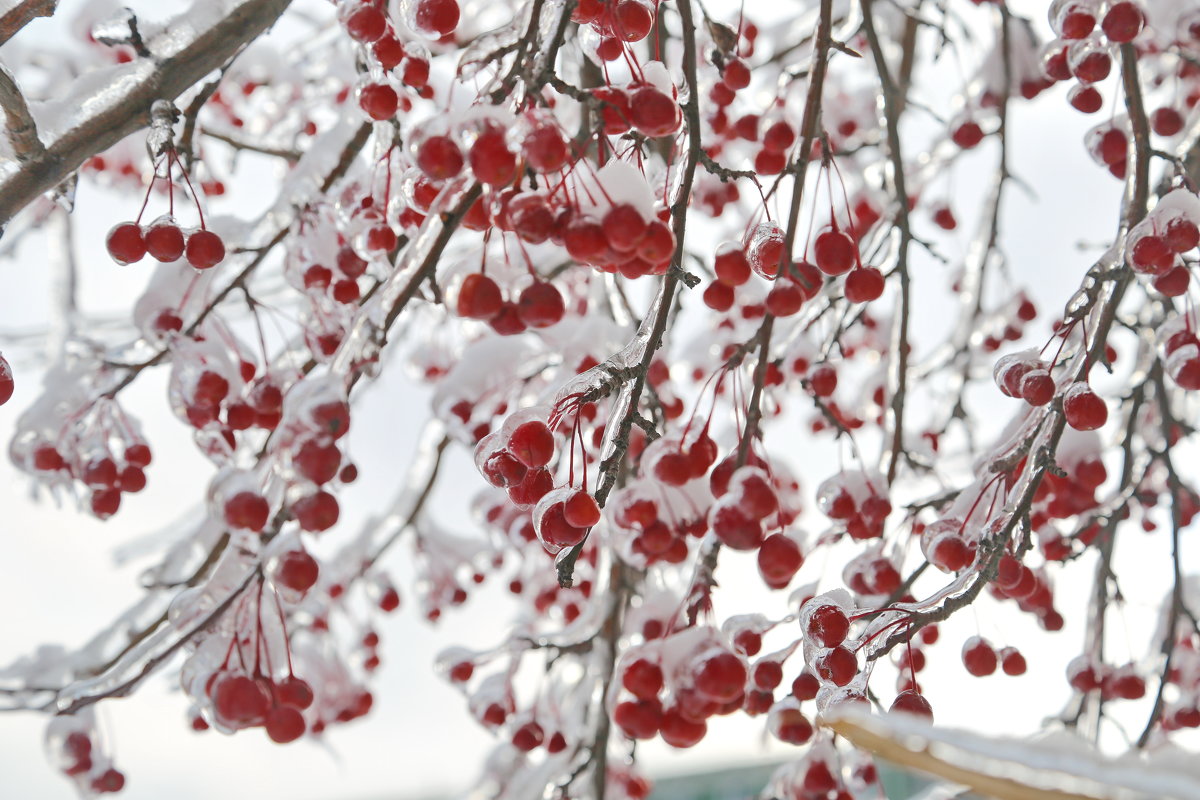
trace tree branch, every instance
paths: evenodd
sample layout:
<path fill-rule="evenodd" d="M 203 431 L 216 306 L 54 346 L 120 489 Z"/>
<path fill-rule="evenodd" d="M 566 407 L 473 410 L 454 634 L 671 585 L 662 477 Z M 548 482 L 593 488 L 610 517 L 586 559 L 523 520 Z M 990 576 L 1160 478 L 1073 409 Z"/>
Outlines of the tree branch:
<path fill-rule="evenodd" d="M 138 63 L 124 65 L 115 71 L 108 86 L 89 92 L 92 101 L 82 106 L 83 116 L 38 154 L 0 177 L 0 226 L 4 225 L 23 208 L 42 193 L 51 189 L 73 172 L 88 158 L 148 124 L 150 108 L 155 99 L 173 100 L 207 74 L 222 65 L 244 43 L 256 38 L 275 22 L 289 4 L 291 0 L 246 0 L 227 16 L 173 52 L 160 58 L 154 70 L 147 71 Z M 111 91 L 115 99 L 99 102 L 94 98 L 106 98 Z"/>
<path fill-rule="evenodd" d="M 0 64 L 0 106 L 4 111 L 8 136 L 15 155 L 18 161 L 24 163 L 38 156 L 44 151 L 44 147 L 38 136 L 36 123 L 32 116 L 27 103 L 14 78 L 7 68 Z"/>
<path fill-rule="evenodd" d="M 34 19 L 40 17 L 50 17 L 55 13 L 59 0 L 25 0 L 18 3 L 0 16 L 0 46 L 6 42 Z"/>

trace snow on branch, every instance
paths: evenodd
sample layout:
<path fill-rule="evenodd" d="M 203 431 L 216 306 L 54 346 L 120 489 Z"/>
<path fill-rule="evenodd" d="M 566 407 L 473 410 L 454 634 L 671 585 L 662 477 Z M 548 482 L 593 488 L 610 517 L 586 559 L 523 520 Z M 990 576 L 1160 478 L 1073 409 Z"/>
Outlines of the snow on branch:
<path fill-rule="evenodd" d="M 203 3 L 205 9 L 192 9 L 164 25 L 161 33 L 146 42 L 154 59 L 141 59 L 81 78 L 65 97 L 42 111 L 40 125 L 48 139 L 44 151 L 22 163 L 5 165 L 0 175 L 0 225 L 6 224 L 13 216 L 43 192 L 48 191 L 77 169 L 87 158 L 107 148 L 148 123 L 151 104 L 158 99 L 173 100 L 207 74 L 221 65 L 245 43 L 257 37 L 279 17 L 291 0 L 248 0 L 238 3 Z M 8 13 L 0 21 L 0 36 L 4 35 Z"/>

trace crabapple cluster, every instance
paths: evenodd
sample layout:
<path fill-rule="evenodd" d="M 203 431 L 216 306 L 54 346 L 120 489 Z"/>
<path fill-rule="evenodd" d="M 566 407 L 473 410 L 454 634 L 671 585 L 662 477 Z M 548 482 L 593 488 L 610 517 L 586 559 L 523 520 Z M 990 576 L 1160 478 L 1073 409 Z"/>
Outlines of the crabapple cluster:
<path fill-rule="evenodd" d="M 118 793 L 124 788 L 126 780 L 124 773 L 116 768 L 105 741 L 96 727 L 94 714 L 84 713 L 68 717 L 58 717 L 47 728 L 45 744 L 50 760 L 77 788 L 85 796 Z"/>
<path fill-rule="evenodd" d="M 847 533 L 855 540 L 877 539 L 883 535 L 884 524 L 893 509 L 884 489 L 885 483 L 881 475 L 859 471 L 844 471 L 825 481 L 817 490 L 817 502 L 819 510 L 826 516 L 844 526 Z"/>
<path fill-rule="evenodd" d="M 87 501 L 80 503 L 99 519 L 107 519 L 118 512 L 123 495 L 141 492 L 147 485 L 146 470 L 153 458 L 152 451 L 135 420 L 127 414 L 116 401 L 102 398 L 91 403 L 76 395 L 73 399 L 82 403 L 77 408 L 66 402 L 49 413 L 25 414 L 18 424 L 19 432 L 11 444 L 10 455 L 16 465 L 47 488 L 76 487 Z M 71 380 L 72 376 L 64 371 L 48 380 L 48 390 L 53 391 L 60 381 Z"/>
<path fill-rule="evenodd" d="M 224 241 L 218 234 L 206 228 L 198 197 L 192 195 L 200 220 L 198 228 L 183 229 L 174 216 L 174 171 L 176 167 L 191 189 L 190 181 L 172 146 L 164 155 L 167 165 L 167 174 L 162 178 L 167 185 L 171 207 L 168 213 L 145 225 L 141 224 L 141 213 L 136 221 L 119 223 L 111 228 L 106 238 L 106 247 L 111 258 L 119 265 L 126 265 L 140 261 L 148 254 L 160 263 L 170 263 L 185 258 L 188 264 L 198 270 L 207 270 L 222 262 L 226 254 Z M 154 179 L 147 188 L 146 202 L 160 177 L 156 162 Z"/>

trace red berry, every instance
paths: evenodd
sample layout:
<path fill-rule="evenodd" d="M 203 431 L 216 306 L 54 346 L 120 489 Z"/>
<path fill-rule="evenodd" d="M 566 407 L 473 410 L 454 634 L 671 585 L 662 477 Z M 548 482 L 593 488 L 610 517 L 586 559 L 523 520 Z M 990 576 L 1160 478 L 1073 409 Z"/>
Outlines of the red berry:
<path fill-rule="evenodd" d="M 141 468 L 145 468 L 151 463 L 152 459 L 151 451 L 148 445 L 140 443 L 136 443 L 128 447 L 124 453 L 124 459 L 127 464 Z"/>
<path fill-rule="evenodd" d="M 816 659 L 814 666 L 819 677 L 823 680 L 831 682 L 838 686 L 844 686 L 850 683 L 858 671 L 858 664 L 854 653 L 844 647 L 838 646 L 827 651 Z"/>
<path fill-rule="evenodd" d="M 1190 272 L 1185 266 L 1176 266 L 1154 279 L 1153 284 L 1157 290 L 1167 297 L 1181 297 L 1187 293 L 1190 282 Z"/>
<path fill-rule="evenodd" d="M 1165 107 L 1156 110 L 1151 116 L 1151 122 L 1154 132 L 1161 136 L 1168 137 L 1173 136 L 1183 129 L 1184 119 L 1182 114 L 1174 108 Z"/>
<path fill-rule="evenodd" d="M 563 511 L 566 522 L 576 528 L 589 528 L 595 525 L 600 521 L 601 515 L 600 509 L 593 496 L 581 490 L 576 490 L 564 503 Z"/>
<path fill-rule="evenodd" d="M 732 287 L 745 284 L 751 278 L 751 267 L 741 246 L 736 243 L 726 243 L 719 248 L 714 261 L 714 271 L 719 282 Z"/>
<path fill-rule="evenodd" d="M 1125 43 L 1133 41 L 1141 31 L 1144 21 L 1143 12 L 1137 3 L 1129 0 L 1125 0 L 1110 5 L 1101 23 L 1101 27 L 1106 37 L 1114 43 Z"/>
<path fill-rule="evenodd" d="M 292 675 L 276 685 L 275 690 L 277 701 L 281 704 L 304 710 L 312 704 L 314 696 L 311 686 L 305 681 Z"/>
<path fill-rule="evenodd" d="M 570 157 L 570 152 L 565 139 L 556 127 L 547 124 L 534 127 L 526 136 L 522 143 L 523 153 L 529 166 L 537 172 L 546 173 L 556 172 L 566 165 Z"/>
<path fill-rule="evenodd" d="M 820 682 L 816 675 L 806 670 L 793 681 L 791 689 L 792 695 L 799 700 L 804 701 L 815 699 L 820 689 Z"/>
<path fill-rule="evenodd" d="M 116 489 L 97 489 L 91 496 L 90 504 L 93 514 L 100 519 L 107 519 L 116 513 L 120 506 L 121 492 Z"/>
<path fill-rule="evenodd" d="M 208 269 L 221 262 L 225 256 L 225 247 L 221 238 L 211 231 L 202 229 L 194 232 L 188 236 L 186 244 L 186 258 L 190 265 L 197 269 Z"/>
<path fill-rule="evenodd" d="M 380 121 L 390 119 L 395 116 L 399 105 L 399 97 L 395 90 L 389 85 L 380 83 L 372 83 L 362 86 L 359 92 L 358 102 L 361 109 L 373 120 Z"/>
<path fill-rule="evenodd" d="M 224 721 L 235 727 L 246 727 L 263 723 L 270 708 L 270 698 L 259 683 L 246 675 L 227 674 L 217 682 L 213 698 L 216 713 Z"/>
<path fill-rule="evenodd" d="M 682 123 L 682 112 L 677 102 L 656 87 L 647 85 L 636 90 L 630 100 L 631 118 L 632 124 L 639 132 L 648 137 L 655 138 L 671 135 L 678 131 Z"/>
<path fill-rule="evenodd" d="M 620 38 L 627 42 L 636 42 L 646 38 L 652 29 L 654 21 L 654 9 L 643 0 L 617 0 L 612 14 L 614 30 Z"/>
<path fill-rule="evenodd" d="M 629 663 L 622 675 L 622 685 L 636 697 L 642 700 L 654 700 L 663 687 L 664 679 L 662 671 L 658 664 L 644 658 L 639 658 Z"/>
<path fill-rule="evenodd" d="M 1011 647 L 1005 647 L 1000 652 L 1001 666 L 1004 673 L 1011 676 L 1018 676 L 1024 674 L 1027 669 L 1026 659 L 1019 651 Z"/>
<path fill-rule="evenodd" d="M 647 225 L 637 249 L 639 257 L 654 266 L 664 266 L 670 262 L 674 255 L 676 248 L 676 241 L 674 233 L 668 225 L 660 220 L 651 220 Z"/>
<path fill-rule="evenodd" d="M 879 298 L 883 293 L 885 282 L 882 273 L 874 267 L 861 267 L 852 270 L 846 277 L 845 288 L 845 296 L 851 303 L 865 303 Z"/>
<path fill-rule="evenodd" d="M 109 768 L 100 775 L 91 781 L 91 789 L 98 793 L 116 793 L 121 791 L 125 784 L 125 778 L 124 774 L 114 768 Z"/>
<path fill-rule="evenodd" d="M 616 204 L 604 216 L 601 224 L 610 247 L 617 252 L 627 253 L 636 249 L 646 230 L 647 223 L 640 213 L 634 206 L 627 204 Z"/>
<path fill-rule="evenodd" d="M 1070 40 L 1082 39 L 1088 36 L 1095 27 L 1096 20 L 1091 10 L 1081 3 L 1065 7 L 1060 14 L 1057 27 L 1061 34 L 1063 39 Z"/>
<path fill-rule="evenodd" d="M 804 560 L 799 546 L 794 539 L 781 533 L 766 537 L 758 551 L 757 563 L 760 574 L 768 586 L 773 589 L 785 588 L 802 565 Z"/>
<path fill-rule="evenodd" d="M 1174 265 L 1175 259 L 1175 253 L 1166 240 L 1155 235 L 1144 235 L 1137 239 L 1133 244 L 1130 256 L 1131 265 L 1137 271 L 1145 274 L 1156 275 L 1164 273 Z"/>
<path fill-rule="evenodd" d="M 660 733 L 664 742 L 675 748 L 685 748 L 692 747 L 703 739 L 707 732 L 707 723 L 701 720 L 697 721 L 689 719 L 676 709 L 672 709 L 663 715 Z"/>
<path fill-rule="evenodd" d="M 1171 250 L 1177 253 L 1185 253 L 1200 245 L 1200 228 L 1188 218 L 1179 216 L 1168 221 L 1165 227 L 1164 238 Z"/>
<path fill-rule="evenodd" d="M 321 532 L 334 526 L 338 520 L 340 510 L 336 498 L 330 493 L 323 491 L 319 491 L 293 502 L 291 511 L 299 523 L 302 530 L 313 532 Z"/>
<path fill-rule="evenodd" d="M 846 273 L 855 265 L 857 248 L 852 238 L 845 233 L 835 229 L 830 229 L 824 231 L 816 237 L 814 244 L 814 260 L 817 266 L 823 273 L 834 276 Z"/>
<path fill-rule="evenodd" d="M 178 225 L 170 218 L 164 218 L 153 223 L 143 234 L 146 251 L 159 262 L 173 262 L 182 257 L 185 249 L 185 242 L 183 234 Z"/>
<path fill-rule="evenodd" d="M 523 752 L 530 752 L 542 744 L 544 737 L 544 731 L 538 723 L 533 721 L 529 721 L 520 727 L 513 733 L 511 741 L 515 747 Z"/>
<path fill-rule="evenodd" d="M 331 443 L 325 444 L 317 440 L 307 440 L 299 449 L 294 457 L 294 464 L 298 472 L 303 476 L 314 483 L 320 485 L 332 480 L 337 474 L 341 461 L 341 454 L 337 447 Z"/>
<path fill-rule="evenodd" d="M 306 729 L 306 724 L 302 714 L 294 707 L 284 705 L 275 707 L 266 715 L 265 726 L 266 732 L 271 740 L 281 744 L 293 741 L 301 737 Z"/>
<path fill-rule="evenodd" d="M 823 365 L 812 370 L 809 376 L 809 381 L 815 395 L 819 397 L 831 397 L 836 388 L 838 379 L 836 370 L 831 366 L 827 365 Z"/>
<path fill-rule="evenodd" d="M 403 45 L 394 35 L 386 34 L 376 40 L 372 48 L 373 53 L 383 70 L 388 71 L 392 70 L 402 62 L 406 54 Z"/>
<path fill-rule="evenodd" d="M 521 291 L 517 306 L 517 310 L 521 320 L 526 326 L 534 328 L 545 328 L 555 325 L 563 318 L 565 311 L 565 303 L 559 290 L 552 284 L 538 281 Z"/>
<path fill-rule="evenodd" d="M 749 68 L 743 60 L 735 57 L 726 62 L 723 78 L 724 83 L 730 88 L 736 90 L 745 88 L 749 85 L 751 78 L 751 73 Z"/>
<path fill-rule="evenodd" d="M 767 128 L 763 135 L 762 143 L 765 150 L 777 153 L 785 153 L 796 141 L 796 131 L 785 121 L 779 120 Z"/>
<path fill-rule="evenodd" d="M 386 17 L 380 9 L 373 5 L 365 3 L 346 16 L 343 22 L 348 34 L 357 41 L 364 43 L 370 43 L 375 42 L 383 36 L 386 30 Z"/>
<path fill-rule="evenodd" d="M 0 405 L 4 404 L 12 397 L 15 388 L 15 384 L 10 365 L 4 357 L 0 354 Z"/>
<path fill-rule="evenodd" d="M 781 279 L 774 284 L 766 297 L 765 304 L 767 311 L 777 317 L 785 318 L 797 314 L 807 298 L 805 292 L 793 281 L 786 279 Z"/>
<path fill-rule="evenodd" d="M 494 280 L 480 273 L 472 273 L 466 277 L 459 291 L 456 309 L 459 315 L 470 319 L 491 320 L 499 314 L 504 304 L 500 289 Z"/>
<path fill-rule="evenodd" d="M 1064 397 L 1063 406 L 1067 424 L 1077 430 L 1085 431 L 1098 429 L 1104 425 L 1107 420 L 1107 407 L 1103 400 L 1085 383 L 1081 381 L 1074 384 L 1068 389 Z"/>
<path fill-rule="evenodd" d="M 808 618 L 807 629 L 807 635 L 819 642 L 825 647 L 835 647 L 841 644 L 849 634 L 850 621 L 840 607 L 830 604 L 826 604 L 818 607 L 812 611 Z"/>
<path fill-rule="evenodd" d="M 546 424 L 538 420 L 530 420 L 515 428 L 509 438 L 508 449 L 525 467 L 532 469 L 542 467 L 549 463 L 553 456 L 555 444 L 554 436 Z"/>
<path fill-rule="evenodd" d="M 1095 113 L 1103 107 L 1103 97 L 1092 85 L 1084 84 L 1078 84 L 1072 88 L 1068 95 L 1068 101 L 1074 108 L 1082 113 L 1089 114 Z"/>
<path fill-rule="evenodd" d="M 657 699 L 651 700 L 627 701 L 619 703 L 613 713 L 613 720 L 628 737 L 636 739 L 652 739 L 658 732 L 663 720 L 662 705 Z"/>
<path fill-rule="evenodd" d="M 715 311 L 725 312 L 732 308 L 735 301 L 735 294 L 733 288 L 725 283 L 713 282 L 706 287 L 703 293 L 702 298 L 705 305 Z"/>
<path fill-rule="evenodd" d="M 511 182 L 515 176 L 517 164 L 516 155 L 507 148 L 507 131 L 501 127 L 490 126 L 481 132 L 471 147 L 468 156 L 472 170 L 479 181 L 490 186 L 502 186 Z"/>
<path fill-rule="evenodd" d="M 1056 387 L 1053 379 L 1045 369 L 1034 369 L 1025 373 L 1020 382 L 1020 396 L 1032 406 L 1043 406 L 1049 403 L 1054 395 Z"/>
<path fill-rule="evenodd" d="M 138 262 L 145 256 L 147 249 L 141 229 L 136 223 L 129 222 L 116 225 L 109 231 L 106 241 L 106 246 L 110 256 L 117 263 L 123 265 Z"/>
<path fill-rule="evenodd" d="M 952 210 L 947 206 L 941 205 L 934 210 L 933 220 L 939 227 L 945 230 L 954 230 L 957 226 L 957 221 L 953 214 Z"/>
<path fill-rule="evenodd" d="M 980 126 L 975 122 L 970 119 L 961 123 L 954 128 L 951 134 L 952 141 L 959 147 L 964 150 L 973 148 L 979 144 L 982 140 L 984 135 Z"/>
<path fill-rule="evenodd" d="M 226 501 L 224 508 L 224 518 L 230 526 L 258 532 L 265 528 L 270 512 L 270 507 L 265 498 L 255 492 L 243 491 L 235 494 Z"/>
<path fill-rule="evenodd" d="M 743 693 L 747 679 L 747 669 L 742 660 L 732 653 L 723 650 L 705 658 L 699 665 L 694 678 L 696 691 L 717 703 L 729 702 L 737 698 Z"/>
<path fill-rule="evenodd" d="M 448 136 L 429 136 L 418 146 L 415 159 L 417 165 L 431 180 L 440 181 L 450 178 L 460 173 L 465 163 L 462 152 L 457 143 Z"/>
<path fill-rule="evenodd" d="M 931 706 L 926 698 L 914 690 L 906 690 L 897 696 L 890 709 L 890 713 L 901 712 L 926 717 L 932 723 L 933 715 Z"/>
<path fill-rule="evenodd" d="M 456 0 L 416 0 L 414 19 L 417 29 L 426 34 L 441 37 L 451 33 L 457 28 L 460 18 L 460 9 Z"/>
<path fill-rule="evenodd" d="M 979 637 L 973 637 L 965 641 L 962 652 L 962 658 L 964 665 L 969 673 L 977 677 L 981 677 L 993 674 L 997 667 L 997 655 L 995 651 L 986 641 Z"/>

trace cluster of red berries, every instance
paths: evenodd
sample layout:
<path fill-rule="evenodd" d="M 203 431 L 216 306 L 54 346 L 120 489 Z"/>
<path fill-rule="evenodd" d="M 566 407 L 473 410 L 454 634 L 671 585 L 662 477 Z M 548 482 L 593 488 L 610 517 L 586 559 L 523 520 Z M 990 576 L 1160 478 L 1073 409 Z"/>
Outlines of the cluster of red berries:
<path fill-rule="evenodd" d="M 1186 294 L 1190 281 L 1190 272 L 1181 257 L 1200 246 L 1200 203 L 1195 194 L 1181 188 L 1168 193 L 1147 217 L 1131 230 L 1127 239 L 1126 261 L 1135 272 L 1152 278 L 1154 288 L 1167 297 L 1178 297 Z"/>
<path fill-rule="evenodd" d="M 882 492 L 886 483 L 881 476 L 857 471 L 843 471 L 822 483 L 817 492 L 817 503 L 821 512 L 831 519 L 843 523 L 847 532 L 854 540 L 864 540 L 882 537 L 884 523 L 892 508 L 890 501 Z"/>
<path fill-rule="evenodd" d="M 686 748 L 697 744 L 707 733 L 707 720 L 715 715 L 732 713 L 742 708 L 746 693 L 749 671 L 744 661 L 710 628 L 688 628 L 645 648 L 644 655 L 638 650 L 630 650 L 621 669 L 621 685 L 629 697 L 617 704 L 613 712 L 613 721 L 630 738 L 644 740 L 659 736 L 672 747 Z"/>
<path fill-rule="evenodd" d="M 624 88 L 609 85 L 592 90 L 593 101 L 598 105 L 604 133 L 610 136 L 619 136 L 632 130 L 650 139 L 672 136 L 680 131 L 683 121 L 683 113 L 678 101 L 678 91 L 669 81 L 668 74 L 660 62 L 651 62 L 643 67 L 644 72 L 662 77 L 663 81 L 636 80 Z"/>
<path fill-rule="evenodd" d="M 183 230 L 172 216 L 161 217 L 145 227 L 135 222 L 118 223 L 107 234 L 106 245 L 109 254 L 116 263 L 123 265 L 138 262 L 148 253 L 157 260 L 164 263 L 174 262 L 185 256 L 189 264 L 196 269 L 208 269 L 220 263 L 225 258 L 225 246 L 220 236 L 202 226 L 198 229 Z"/>
<path fill-rule="evenodd" d="M 77 479 L 90 493 L 89 508 L 96 517 L 103 520 L 109 518 L 119 510 L 122 494 L 140 492 L 146 485 L 145 468 L 151 463 L 152 455 L 149 446 L 141 439 L 127 439 L 119 455 L 106 444 L 99 444 L 72 462 L 65 459 L 56 444 L 43 443 L 33 446 L 26 464 L 35 472 L 41 475 Z"/>
<path fill-rule="evenodd" d="M 1130 663 L 1119 667 L 1115 667 L 1099 662 L 1087 655 L 1080 655 L 1073 659 L 1067 666 L 1068 683 L 1076 690 L 1083 693 L 1098 691 L 1104 700 L 1126 699 L 1131 700 L 1141 699 L 1146 693 L 1145 679 L 1138 674 L 1136 664 Z"/>
<path fill-rule="evenodd" d="M 710 482 L 717 500 L 708 511 L 709 526 L 716 537 L 726 546 L 736 550 L 756 550 L 763 544 L 768 533 L 781 530 L 795 518 L 795 510 L 784 507 L 771 477 L 763 467 L 748 462 L 746 466 L 731 470 L 729 477 L 723 480 L 716 469 Z M 735 467 L 737 462 L 730 462 L 730 467 Z"/>
<path fill-rule="evenodd" d="M 470 273 L 464 279 L 458 290 L 456 310 L 461 317 L 487 322 L 499 335 L 517 335 L 529 329 L 540 329 L 552 327 L 562 320 L 566 311 L 566 304 L 560 290 L 551 283 L 536 279 L 522 290 L 515 301 L 505 299 L 498 283 L 484 273 Z"/>
<path fill-rule="evenodd" d="M 836 601 L 828 594 L 809 599 L 801 606 L 799 621 L 806 645 L 804 652 L 806 664 L 810 673 L 814 675 L 823 683 L 845 688 L 860 671 L 856 652 L 845 645 L 850 629 L 851 621 L 842 604 Z"/>
<path fill-rule="evenodd" d="M 58 748 L 58 757 L 60 768 L 64 774 L 75 781 L 82 793 L 106 794 L 120 792 L 125 786 L 125 775 L 110 765 L 108 759 L 102 754 L 87 732 L 80 730 L 74 730 L 66 734 Z"/>
<path fill-rule="evenodd" d="M 534 409 L 527 409 L 510 416 L 499 431 L 486 435 L 475 447 L 475 464 L 491 485 L 507 490 L 510 500 L 520 508 L 531 508 L 555 488 L 553 476 L 547 467 L 553 459 L 556 451 L 556 439 L 550 428 Z"/>
<path fill-rule="evenodd" d="M 1074 451 L 1061 447 L 1058 462 L 1061 473 L 1046 471 L 1035 493 L 1031 514 L 1031 522 L 1035 531 L 1050 519 L 1067 519 L 1072 516 L 1084 514 L 1096 508 L 1098 504 L 1095 493 L 1107 478 L 1107 470 L 1100 456 L 1100 444 L 1095 433 L 1086 438 L 1064 437 L 1063 441 L 1071 444 L 1079 443 L 1079 449 Z"/>
<path fill-rule="evenodd" d="M 1058 631 L 1064 626 L 1064 618 L 1053 608 L 1053 595 L 1051 587 L 1044 574 L 1031 569 L 1012 555 L 1006 554 L 1000 559 L 997 577 L 988 587 L 995 597 L 1014 599 L 1022 611 L 1035 615 L 1043 628 L 1048 631 Z"/>
<path fill-rule="evenodd" d="M 878 598 L 885 598 L 900 588 L 902 580 L 897 563 L 891 558 L 883 554 L 881 546 L 874 546 L 864 550 L 846 563 L 842 575 L 843 582 L 850 590 L 863 597 Z"/>
<path fill-rule="evenodd" d="M 626 43 L 634 43 L 645 39 L 650 33 L 656 20 L 656 3 L 651 0 L 581 0 L 572 11 L 572 21 L 581 25 L 588 25 L 602 37 L 595 51 L 603 61 L 613 61 L 620 57 Z"/>
<path fill-rule="evenodd" d="M 1159 332 L 1165 370 L 1175 383 L 1184 389 L 1193 390 L 1200 389 L 1200 339 L 1193 328 L 1189 314 L 1176 318 L 1163 327 Z"/>
<path fill-rule="evenodd" d="M 612 511 L 611 520 L 621 545 L 638 564 L 644 561 L 647 565 L 658 563 L 681 564 L 688 558 L 689 552 L 687 537 L 700 538 L 707 530 L 707 522 L 703 515 L 688 514 L 678 516 L 665 513 L 665 506 L 651 496 L 647 486 L 644 490 L 635 483 L 615 493 L 610 504 Z"/>
<path fill-rule="evenodd" d="M 332 400 L 313 404 L 307 412 L 307 418 L 295 423 L 289 432 L 294 448 L 290 454 L 300 490 L 288 502 L 288 509 L 304 531 L 321 532 L 335 525 L 341 509 L 334 495 L 322 488 L 337 476 L 346 484 L 356 479 L 357 470 L 352 463 L 341 467 L 341 454 L 335 443 L 349 431 L 349 407 L 344 401 Z M 259 533 L 265 529 L 270 518 L 272 505 L 258 489 L 255 480 L 250 475 L 231 475 L 226 477 L 218 493 L 222 517 L 231 528 Z"/>
<path fill-rule="evenodd" d="M 430 59 L 428 49 L 421 43 L 401 40 L 382 0 L 348 0 L 339 4 L 339 20 L 349 36 L 363 46 L 370 62 L 387 77 L 370 79 L 358 88 L 358 102 L 361 109 L 373 120 L 380 121 L 393 118 L 397 112 L 411 110 L 411 99 L 397 91 L 406 87 L 419 97 L 427 99 L 433 97 L 433 88 L 429 85 Z M 461 13 L 457 0 L 416 0 L 409 5 L 408 24 L 413 31 L 425 36 L 442 39 L 452 36 L 459 23 Z"/>
<path fill-rule="evenodd" d="M 1016 648 L 1004 647 L 998 651 L 984 638 L 974 635 L 964 642 L 961 653 L 963 663 L 968 673 L 976 677 L 984 677 L 994 674 L 998 667 L 1008 676 L 1019 676 L 1026 672 L 1027 664 L 1023 655 Z"/>
<path fill-rule="evenodd" d="M 1077 79 L 1078 83 L 1069 91 L 1068 102 L 1079 111 L 1090 114 L 1099 111 L 1103 105 L 1103 98 L 1094 85 L 1109 77 L 1113 66 L 1108 44 L 1120 44 L 1132 41 L 1141 31 L 1145 16 L 1137 2 L 1117 2 L 1109 4 L 1101 19 L 1101 4 L 1090 0 L 1057 0 L 1049 9 L 1049 22 L 1060 40 L 1048 44 L 1044 50 L 1043 70 L 1051 80 Z M 1177 114 L 1173 109 L 1162 109 Z"/>
<path fill-rule="evenodd" d="M 213 717 L 222 726 L 234 730 L 263 727 L 272 741 L 282 744 L 294 741 L 305 733 L 307 725 L 303 712 L 313 704 L 314 696 L 311 686 L 305 681 L 293 675 L 277 682 L 258 672 L 252 675 L 228 669 L 213 673 L 208 679 L 206 693 L 211 700 Z"/>
<path fill-rule="evenodd" d="M 1030 406 L 1045 406 L 1053 399 L 1057 389 L 1055 381 L 1050 372 L 1052 366 L 1040 359 L 1033 349 L 1003 356 L 995 364 L 993 373 L 996 384 L 1006 396 L 1024 399 Z"/>

